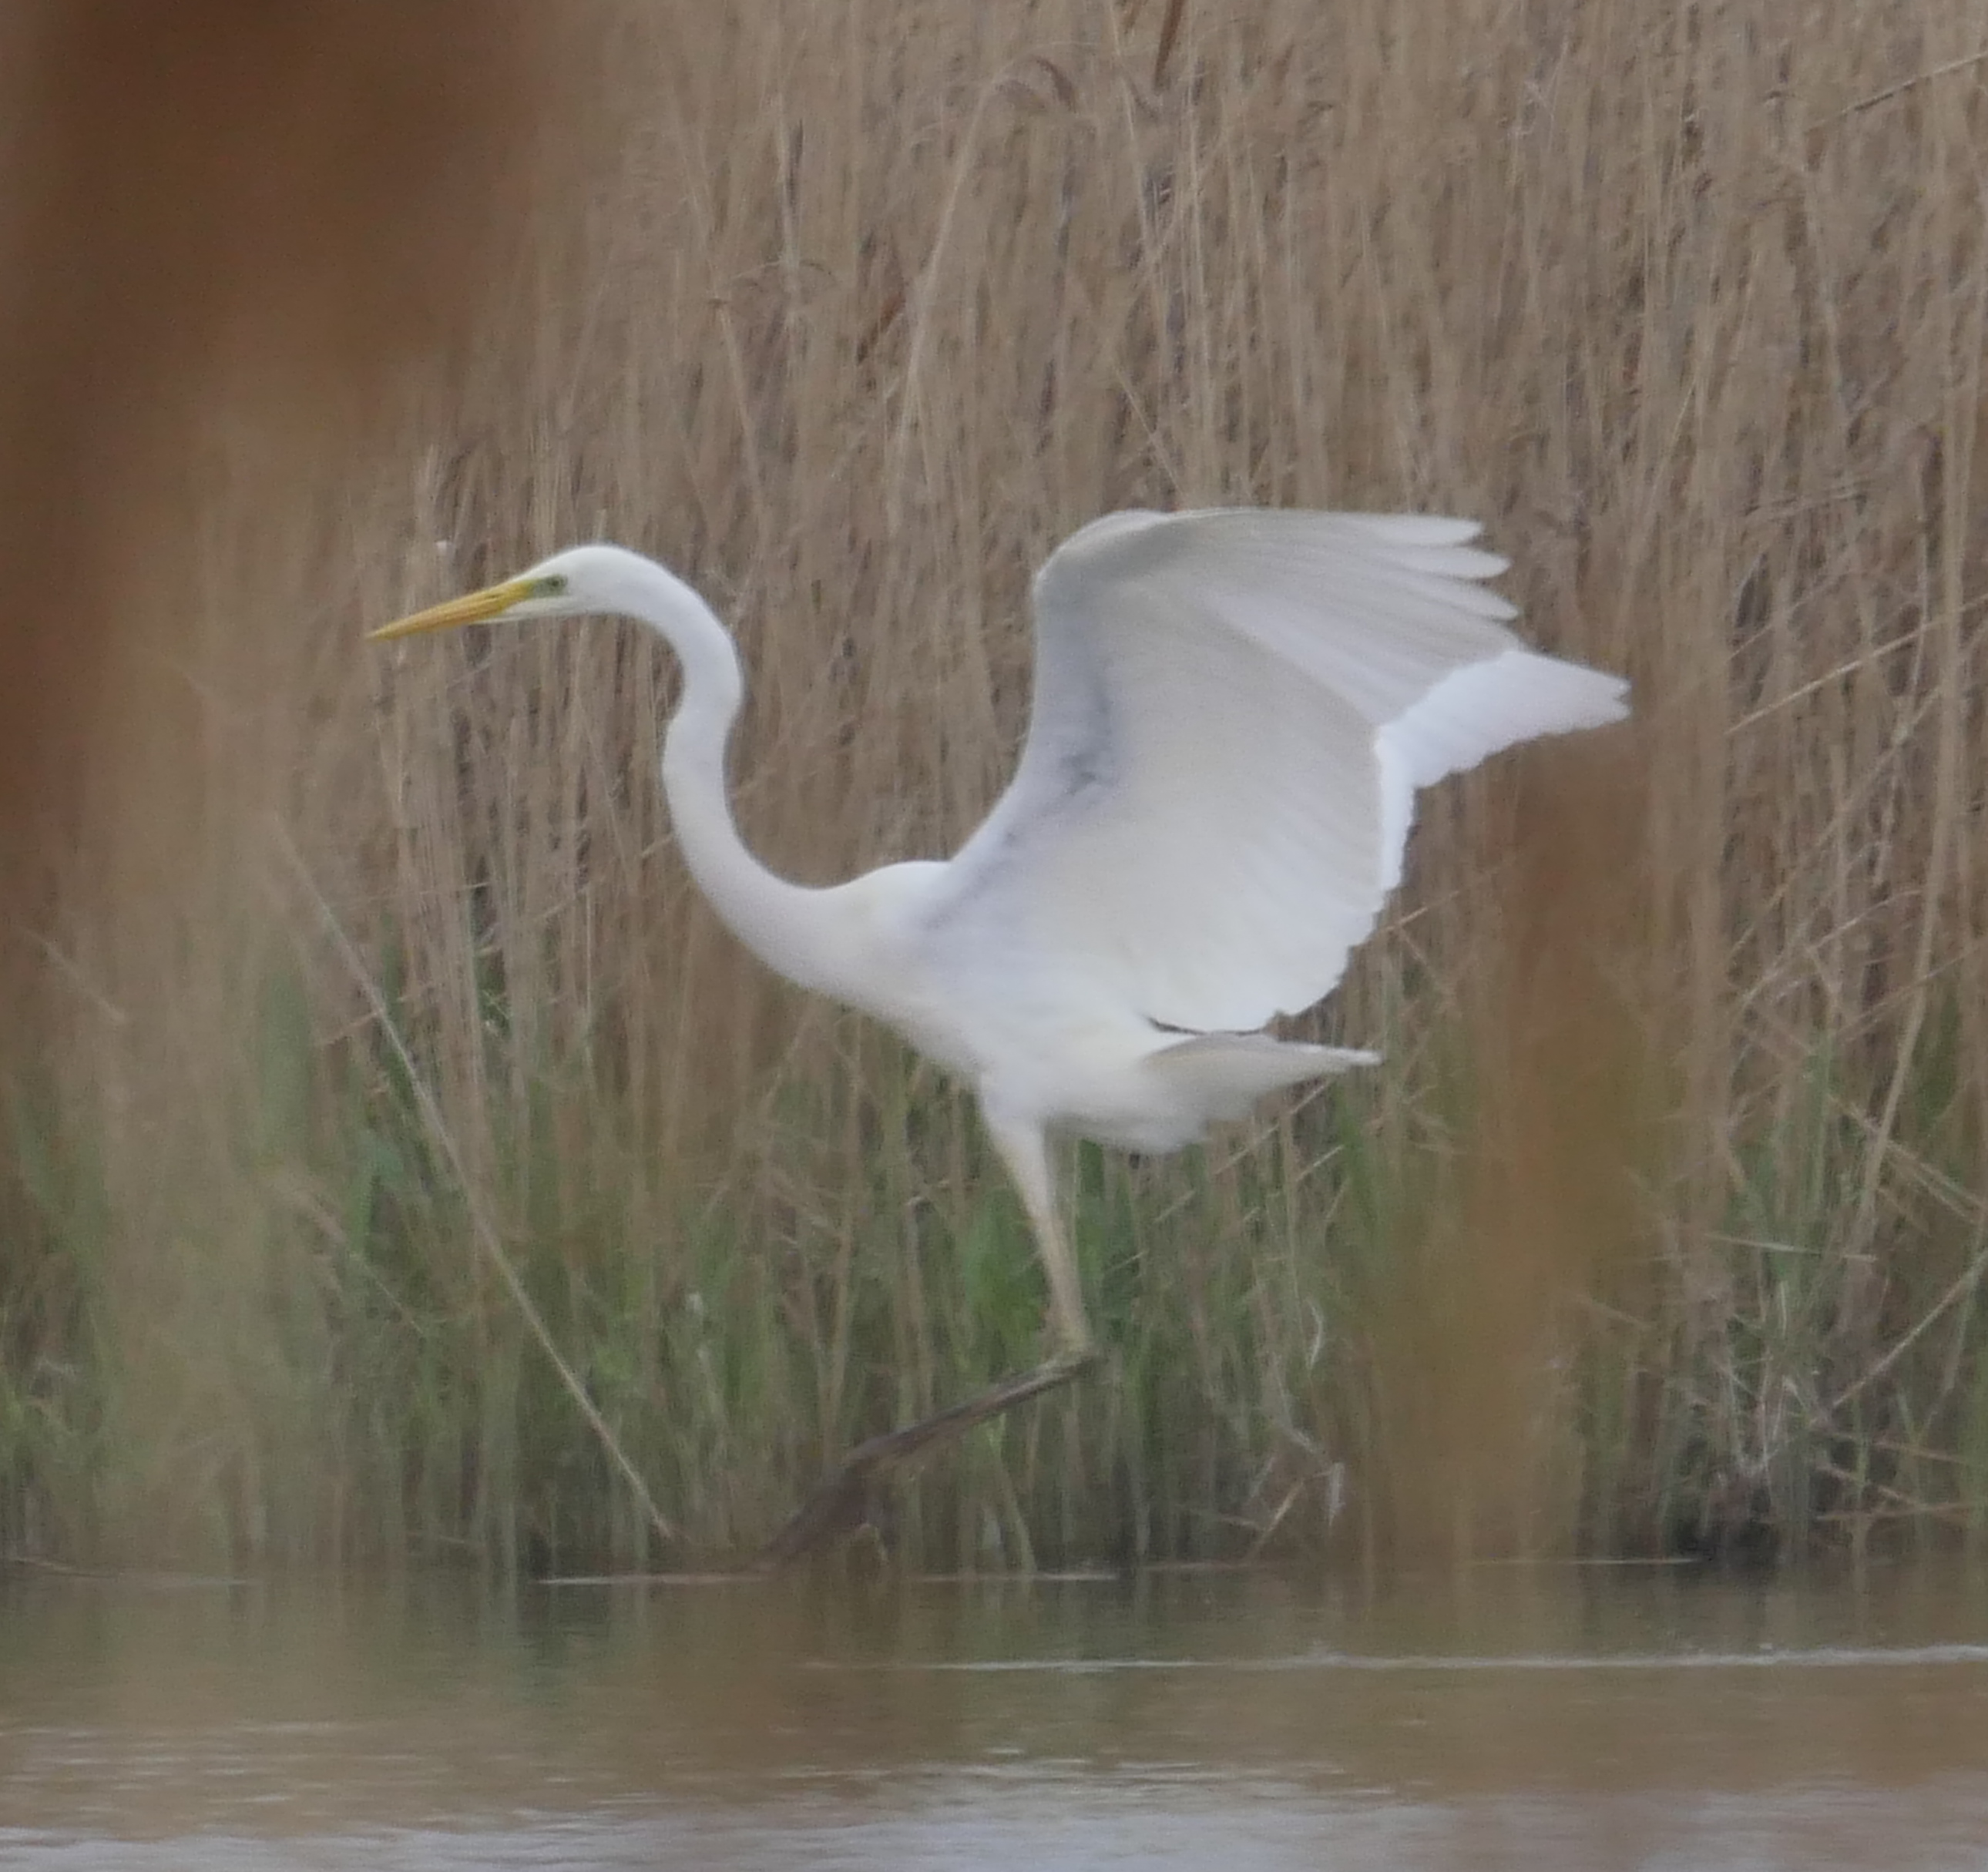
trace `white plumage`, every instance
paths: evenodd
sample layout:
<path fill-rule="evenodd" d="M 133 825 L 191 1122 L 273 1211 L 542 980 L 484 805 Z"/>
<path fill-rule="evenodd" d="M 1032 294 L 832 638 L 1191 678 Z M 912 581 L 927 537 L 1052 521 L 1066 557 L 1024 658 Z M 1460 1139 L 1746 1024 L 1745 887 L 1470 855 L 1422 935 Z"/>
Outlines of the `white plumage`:
<path fill-rule="evenodd" d="M 1247 1029 L 1310 1005 L 1334 986 L 1400 877 L 1415 790 L 1530 736 L 1613 721 L 1625 712 L 1621 681 L 1530 653 L 1504 625 L 1513 607 L 1476 582 L 1504 569 L 1505 562 L 1467 545 L 1478 529 L 1465 522 L 1417 518 L 1220 509 L 1174 515 L 1115 514 L 1080 530 L 1048 561 L 1036 579 L 1036 688 L 1028 738 L 1011 789 L 948 867 L 945 921 L 963 933 L 977 923 L 1070 966 L 1107 971 L 1150 1019 L 1181 1028 Z"/>
<path fill-rule="evenodd" d="M 384 637 L 498 617 L 620 611 L 658 630 L 685 664 L 684 696 L 666 740 L 662 777 L 685 858 L 722 917 L 775 969 L 888 1021 L 972 1084 L 1031 1215 L 1051 1286 L 1052 1321 L 1067 1366 L 1090 1347 L 1077 1275 L 1058 1222 L 1045 1140 L 1061 1130 L 1143 1149 L 1172 1149 L 1276 1088 L 1373 1059 L 1371 1055 L 1283 1042 L 1256 1030 L 1328 993 L 1400 880 L 1416 791 L 1523 739 L 1613 722 L 1627 711 L 1621 679 L 1531 652 L 1508 627 L 1513 607 L 1483 585 L 1506 562 L 1472 546 L 1474 525 L 1444 519 L 1239 509 L 1107 515 L 1079 531 L 1048 559 L 1035 581 L 1036 674 L 1028 735 L 1010 788 L 951 862 L 895 864 L 826 890 L 796 887 L 767 873 L 740 842 L 725 797 L 723 750 L 742 688 L 732 640 L 695 591 L 652 562 L 610 546 L 572 549 L 512 580 L 376 632 Z"/>

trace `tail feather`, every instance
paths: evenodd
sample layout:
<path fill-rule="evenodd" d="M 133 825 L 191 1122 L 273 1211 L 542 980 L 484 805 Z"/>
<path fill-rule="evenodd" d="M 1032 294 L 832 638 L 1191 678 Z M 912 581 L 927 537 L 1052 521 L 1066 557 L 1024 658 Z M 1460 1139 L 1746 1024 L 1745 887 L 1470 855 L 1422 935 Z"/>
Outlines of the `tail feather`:
<path fill-rule="evenodd" d="M 1274 1091 L 1380 1061 L 1374 1052 L 1278 1041 L 1265 1034 L 1200 1034 L 1169 1044 L 1147 1057 L 1144 1069 L 1159 1075 L 1180 1104 L 1200 1110 L 1204 1124 L 1246 1117 L 1260 1099 Z"/>

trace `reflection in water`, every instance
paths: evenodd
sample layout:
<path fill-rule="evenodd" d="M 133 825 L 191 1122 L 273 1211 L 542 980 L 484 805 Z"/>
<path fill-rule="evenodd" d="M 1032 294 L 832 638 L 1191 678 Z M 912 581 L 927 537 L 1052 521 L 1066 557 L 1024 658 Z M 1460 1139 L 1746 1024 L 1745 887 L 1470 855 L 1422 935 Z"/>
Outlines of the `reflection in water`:
<path fill-rule="evenodd" d="M 909 1586 L 861 1594 L 765 1586 L 527 1588 L 502 1600 L 434 1579 L 384 1589 L 219 1586 L 147 1590 L 77 1581 L 15 1581 L 0 1602 L 0 1860 L 31 1867 L 671 1865 L 729 1867 L 926 1866 L 1515 1867 L 1976 1867 L 1988 1863 L 1988 1598 L 1962 1570 L 1875 1572 L 1864 1582 L 1734 1583 L 1672 1571 L 1489 1570 L 1361 1592 L 1342 1583 L 1232 1575 L 1048 1585 Z"/>

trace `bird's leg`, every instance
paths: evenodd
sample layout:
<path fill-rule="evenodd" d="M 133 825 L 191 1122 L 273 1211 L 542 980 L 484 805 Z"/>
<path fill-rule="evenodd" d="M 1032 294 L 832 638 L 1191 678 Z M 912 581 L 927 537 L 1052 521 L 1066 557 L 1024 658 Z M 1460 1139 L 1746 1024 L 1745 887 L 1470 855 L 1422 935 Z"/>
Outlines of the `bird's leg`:
<path fill-rule="evenodd" d="M 1007 1122 L 989 1113 L 989 1130 L 1023 1199 L 1050 1290 L 1049 1325 L 1055 1349 L 1043 1369 L 1060 1363 L 1079 1370 L 1098 1357 L 1089 1330 L 1074 1255 L 1059 1215 L 1047 1142 L 1040 1127 Z"/>
<path fill-rule="evenodd" d="M 824 1479 L 761 1552 L 758 1563 L 763 1568 L 777 1567 L 861 1523 L 872 1478 L 890 1468 L 904 1466 L 975 1425 L 1071 1381 L 1099 1360 L 1085 1316 L 1076 1263 L 1057 1213 L 1046 1140 L 1039 1127 L 1006 1124 L 989 1112 L 989 1128 L 1020 1194 L 1033 1228 L 1050 1288 L 1049 1328 L 1055 1349 L 1039 1367 L 917 1422 L 871 1438 L 852 1451 L 840 1468 Z"/>

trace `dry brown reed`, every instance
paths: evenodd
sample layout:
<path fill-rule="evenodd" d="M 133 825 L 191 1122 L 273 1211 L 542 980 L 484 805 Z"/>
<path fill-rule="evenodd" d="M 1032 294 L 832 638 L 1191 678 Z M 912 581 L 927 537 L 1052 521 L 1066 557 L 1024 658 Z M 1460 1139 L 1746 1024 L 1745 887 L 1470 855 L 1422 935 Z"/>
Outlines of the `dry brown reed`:
<path fill-rule="evenodd" d="M 810 880 L 955 844 L 1003 783 L 1027 699 L 1026 574 L 1063 533 L 1107 508 L 1245 502 L 1461 512 L 1486 520 L 1536 641 L 1631 675 L 1638 720 L 1611 738 L 1531 750 L 1428 801 L 1404 903 L 1326 1019 L 1390 1056 L 1379 1073 L 1197 1164 L 1078 1166 L 1089 1278 L 1120 1359 L 1114 1378 L 976 1445 L 904 1503 L 894 1538 L 964 1563 L 1361 1543 L 1374 1554 L 1698 1546 L 1927 1510 L 1972 1516 L 1988 1482 L 1988 1381 L 1979 1362 L 1988 1018 L 1980 653 L 1986 7 L 1543 0 L 973 8 L 915 0 L 688 10 L 623 0 L 590 85 L 611 147 L 583 201 L 549 194 L 530 264 L 468 369 L 426 398 L 364 480 L 271 520 L 249 426 L 218 410 L 203 547 L 211 600 L 193 664 L 212 753 L 200 879 L 136 947 L 60 932 L 81 1011 L 36 1110 L 49 1230 L 150 1258 L 149 1367 L 90 1381 L 87 1297 L 47 1330 L 60 1379 L 16 1378 L 15 1537 L 296 1554 L 647 1553 L 646 1522 L 544 1376 L 379 1030 L 383 1006 L 429 1076 L 458 1154 L 575 1367 L 692 1546 L 749 1543 L 837 1448 L 1025 1354 L 1036 1304 L 1025 1238 L 961 1106 L 885 1037 L 766 978 L 714 923 L 677 863 L 653 773 L 673 672 L 631 627 L 540 629 L 367 654 L 360 627 L 587 536 L 644 546 L 698 583 L 740 634 L 751 694 L 734 756 L 739 816 L 769 862 Z M 363 991 L 270 853 L 292 843 L 374 975 Z"/>

